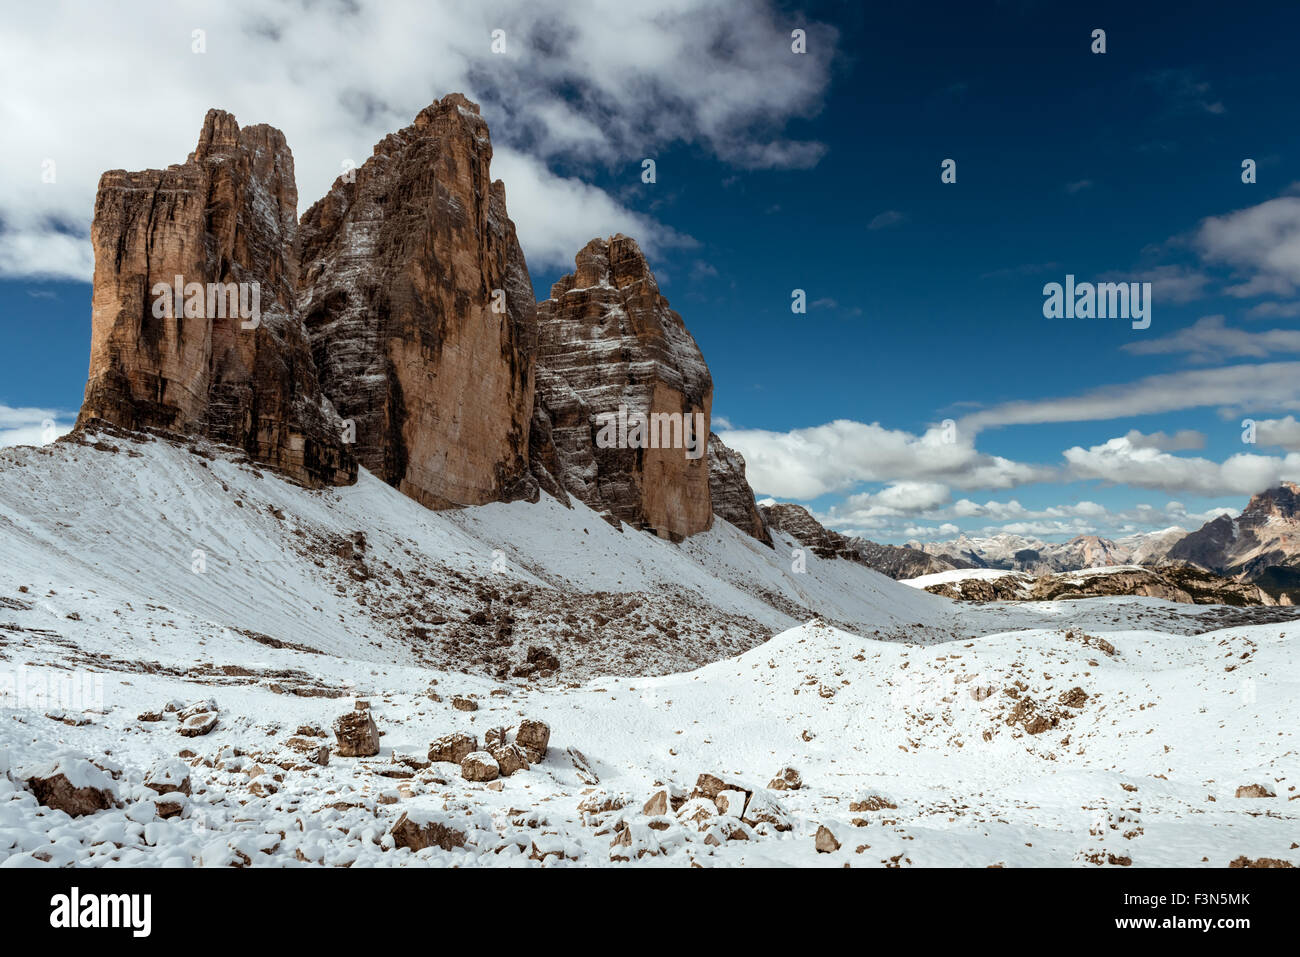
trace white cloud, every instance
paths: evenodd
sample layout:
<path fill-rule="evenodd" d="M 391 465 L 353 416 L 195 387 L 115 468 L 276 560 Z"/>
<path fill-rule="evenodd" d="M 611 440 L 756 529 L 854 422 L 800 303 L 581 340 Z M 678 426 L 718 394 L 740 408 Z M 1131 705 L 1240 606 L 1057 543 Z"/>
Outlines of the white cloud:
<path fill-rule="evenodd" d="M 1250 331 L 1227 327 L 1225 317 L 1220 315 L 1202 317 L 1191 326 L 1164 337 L 1144 340 L 1123 345 L 1123 350 L 1140 355 L 1163 354 L 1187 354 L 1195 359 L 1206 362 L 1228 358 L 1268 358 L 1279 354 L 1300 353 L 1300 330 Z"/>
<path fill-rule="evenodd" d="M 1245 297 L 1269 294 L 1284 296 L 1293 295 L 1300 283 L 1300 196 L 1282 196 L 1226 215 L 1208 218 L 1201 223 L 1196 235 L 1195 242 L 1203 257 L 1212 262 L 1222 263 L 1236 269 L 1242 281 L 1226 290 L 1230 294 Z"/>
<path fill-rule="evenodd" d="M 43 445 L 71 431 L 74 416 L 58 410 L 27 407 L 12 407 L 0 404 L 0 447 L 20 445 Z"/>
<path fill-rule="evenodd" d="M 1238 365 L 1211 369 L 1191 370 L 1152 376 L 1133 382 L 1101 387 L 1073 396 L 1051 399 L 1013 401 L 973 413 L 958 423 L 963 434 L 994 426 L 1106 420 L 1209 406 L 1300 409 L 1300 362 L 1273 363 Z"/>
<path fill-rule="evenodd" d="M 1049 477 L 1052 471 L 978 452 L 968 440 L 948 441 L 942 429 L 931 429 L 921 435 L 848 420 L 837 420 L 826 424 L 784 432 L 757 430 L 727 430 L 720 434 L 725 444 L 741 452 L 747 462 L 747 479 L 757 492 L 784 498 L 809 499 L 831 492 L 844 490 L 862 482 L 942 482 L 964 488 L 1008 488 Z"/>
<path fill-rule="evenodd" d="M 243 124 L 266 122 L 283 130 L 294 153 L 302 209 L 324 194 L 347 160 L 363 161 L 384 135 L 409 124 L 419 110 L 447 92 L 460 91 L 481 104 L 498 152 L 492 174 L 504 179 L 529 264 L 567 267 L 577 250 L 592 237 L 622 229 L 651 249 L 684 239 L 606 194 L 551 171 L 625 168 L 638 186 L 641 159 L 675 143 L 694 144 L 729 164 L 750 168 L 810 166 L 825 151 L 821 143 L 791 141 L 783 133 L 788 120 L 814 115 L 822 106 L 838 37 L 831 27 L 807 21 L 808 53 L 790 53 L 790 22 L 769 1 L 750 4 L 741 16 L 727 0 L 660 0 L 612 5 L 593 0 L 458 3 L 453 0 L 356 0 L 314 4 L 237 0 L 217 5 L 197 0 L 137 4 L 129 16 L 110 5 L 54 0 L 7 10 L 0 38 L 0 125 L 6 132 L 0 175 L 8 187 L 0 198 L 0 275 L 90 278 L 88 231 L 98 177 L 103 170 L 157 168 L 182 161 L 193 148 L 207 108 L 229 109 Z M 505 30 L 506 54 L 491 53 L 492 30 Z M 206 53 L 192 53 L 192 31 L 205 30 Z M 54 161 L 54 183 L 42 182 L 47 160 Z"/>
<path fill-rule="evenodd" d="M 1258 445 L 1280 447 L 1289 451 L 1300 451 L 1300 421 L 1289 415 L 1280 419 L 1264 419 L 1256 421 L 1256 441 Z"/>
<path fill-rule="evenodd" d="M 1125 435 L 1089 448 L 1073 447 L 1063 453 L 1068 465 L 1068 473 L 1073 479 L 1094 480 L 1173 492 L 1187 492 L 1206 496 L 1228 494 L 1250 495 L 1284 480 L 1300 480 L 1300 453 L 1292 453 L 1280 458 L 1240 452 L 1219 463 L 1203 458 L 1177 456 L 1147 445 L 1135 444 Z"/>

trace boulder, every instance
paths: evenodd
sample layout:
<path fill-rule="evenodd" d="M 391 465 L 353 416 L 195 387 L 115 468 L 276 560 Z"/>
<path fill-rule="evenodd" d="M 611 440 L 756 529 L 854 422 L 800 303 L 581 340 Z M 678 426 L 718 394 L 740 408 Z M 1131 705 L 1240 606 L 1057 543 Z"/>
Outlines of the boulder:
<path fill-rule="evenodd" d="M 515 742 L 525 750 L 529 762 L 533 764 L 540 763 L 544 758 L 548 749 L 550 734 L 550 728 L 548 724 L 542 721 L 533 719 L 524 719 L 520 724 L 515 736 Z"/>
<path fill-rule="evenodd" d="M 111 777 L 85 759 L 68 755 L 55 758 L 53 763 L 28 771 L 25 779 L 27 787 L 41 805 L 64 812 L 74 817 L 92 814 L 98 811 L 121 806 L 116 785 Z"/>
<path fill-rule="evenodd" d="M 476 751 L 467 755 L 461 762 L 462 777 L 467 781 L 482 782 L 489 782 L 497 779 L 500 773 L 500 769 L 496 761 L 490 753 L 483 751 Z"/>
<path fill-rule="evenodd" d="M 815 848 L 818 853 L 833 853 L 839 850 L 841 845 L 832 832 L 825 825 L 819 825 L 815 837 Z"/>
<path fill-rule="evenodd" d="M 410 816 L 412 812 L 402 814 L 390 831 L 396 848 L 409 848 L 414 852 L 430 847 L 438 847 L 445 850 L 464 847 L 467 835 L 462 831 L 447 823 L 417 813 L 414 819 Z"/>
<path fill-rule="evenodd" d="M 460 764 L 470 753 L 478 750 L 478 741 L 477 736 L 463 732 L 454 732 L 437 739 L 431 743 L 428 753 L 429 762 L 449 762 Z"/>
<path fill-rule="evenodd" d="M 344 714 L 335 720 L 333 727 L 336 738 L 336 752 L 343 757 L 369 757 L 379 753 L 379 731 L 369 710 L 355 710 Z"/>

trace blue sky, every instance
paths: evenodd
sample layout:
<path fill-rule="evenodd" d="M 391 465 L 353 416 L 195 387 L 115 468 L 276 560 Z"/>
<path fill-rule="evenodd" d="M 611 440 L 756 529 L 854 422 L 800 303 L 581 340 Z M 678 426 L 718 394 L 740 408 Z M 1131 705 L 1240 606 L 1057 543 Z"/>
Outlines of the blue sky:
<path fill-rule="evenodd" d="M 358 155 L 440 93 L 459 88 L 482 103 L 539 298 L 587 237 L 620 229 L 647 246 L 664 292 L 697 338 L 715 378 L 715 429 L 746 455 L 758 494 L 805 503 L 834 526 L 887 542 L 1009 530 L 1058 540 L 1081 532 L 1111 535 L 1200 522 L 1280 479 L 1300 479 L 1300 186 L 1300 132 L 1290 100 L 1300 78 L 1294 50 L 1300 15 L 1281 6 L 1222 10 L 1211 4 L 955 4 L 865 12 L 851 5 L 700 4 L 694 20 L 665 18 L 652 8 L 597 35 L 568 6 L 492 7 L 481 22 L 427 40 L 445 45 L 444 74 L 391 46 L 401 18 L 381 5 L 352 25 L 301 25 L 285 7 L 279 26 L 239 4 L 206 29 L 214 52 L 236 35 L 251 59 L 268 43 L 291 62 L 322 46 L 363 58 L 368 41 L 387 53 L 332 88 L 286 66 L 251 80 L 188 51 L 190 25 L 215 19 L 198 5 L 153 27 L 182 72 L 167 91 L 141 86 L 106 62 L 85 103 L 89 71 L 75 34 L 49 65 L 45 92 L 0 117 L 27 134 L 0 193 L 0 435 L 30 436 L 37 413 L 76 413 L 89 351 L 89 292 L 84 262 L 59 239 L 85 237 L 96 174 L 108 166 L 158 166 L 184 159 L 208 105 L 233 109 L 240 120 L 282 126 L 296 155 L 304 209 L 327 185 L 338 156 Z M 1150 329 L 1114 319 L 1044 319 L 1043 285 L 1066 277 L 1153 283 Z M 131 112 L 158 118 L 140 135 L 79 145 L 96 122 L 112 128 Z M 478 41 L 496 23 L 518 40 L 508 64 L 489 58 Z M 47 26 L 20 19 L 1 53 L 20 58 Z M 41 184 L 38 160 L 58 154 L 59 184 Z M 789 30 L 808 30 L 808 53 L 790 53 Z M 806 290 L 808 313 L 791 313 L 791 290 Z M 940 182 L 940 162 L 956 159 L 957 183 Z M 656 159 L 656 183 L 641 182 L 643 158 Z M 1244 417 L 1257 421 L 1256 444 L 1242 443 Z M 1106 30 L 1106 53 L 1091 53 L 1093 29 Z M 1257 183 L 1242 183 L 1243 159 L 1256 160 Z M 429 14 L 403 21 L 414 43 Z M 103 31 L 85 24 L 87 51 Z"/>

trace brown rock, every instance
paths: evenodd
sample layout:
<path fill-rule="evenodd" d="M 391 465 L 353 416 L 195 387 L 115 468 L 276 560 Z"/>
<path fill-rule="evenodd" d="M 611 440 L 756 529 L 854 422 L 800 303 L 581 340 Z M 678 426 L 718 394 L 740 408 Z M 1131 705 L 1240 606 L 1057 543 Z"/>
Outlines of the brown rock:
<path fill-rule="evenodd" d="M 336 738 L 336 750 L 340 757 L 366 757 L 378 754 L 380 750 L 378 729 L 369 711 L 353 711 L 344 714 L 335 720 L 333 728 Z"/>
<path fill-rule="evenodd" d="M 192 793 L 190 766 L 178 759 L 157 763 L 146 775 L 144 781 L 145 786 L 160 795 L 178 793 L 188 796 Z"/>
<path fill-rule="evenodd" d="M 214 712 L 196 712 L 182 719 L 176 731 L 183 736 L 190 737 L 203 736 L 209 734 L 216 726 L 219 716 Z"/>
<path fill-rule="evenodd" d="M 477 751 L 469 754 L 461 761 L 462 778 L 469 781 L 484 782 L 496 780 L 500 773 L 500 769 L 496 761 L 490 753 L 482 751 Z"/>
<path fill-rule="evenodd" d="M 452 702 L 452 706 L 457 710 L 467 712 L 478 711 L 478 704 L 472 699 L 458 695 L 453 697 Z"/>
<path fill-rule="evenodd" d="M 802 781 L 800 773 L 796 769 L 784 766 L 768 784 L 768 788 L 772 790 L 799 790 L 802 786 Z"/>
<path fill-rule="evenodd" d="M 343 443 L 338 421 L 323 409 L 311 351 L 296 308 L 296 190 L 292 155 L 281 132 L 263 124 L 240 129 L 233 115 L 210 109 L 194 153 L 182 165 L 140 172 L 110 171 L 101 176 L 91 234 L 95 255 L 90 369 L 78 428 L 92 428 L 98 419 L 129 430 L 150 428 L 205 437 L 243 449 L 252 459 L 276 467 L 307 485 L 352 483 L 357 466 Z M 182 303 L 161 299 L 163 286 L 172 288 L 178 275 L 196 296 L 184 294 Z M 235 296 L 226 300 L 209 284 L 221 284 Z M 258 315 L 251 315 L 255 290 Z"/>
<path fill-rule="evenodd" d="M 454 92 L 421 111 L 411 126 L 384 138 L 349 183 L 343 176 L 302 218 L 300 233 L 302 263 L 299 300 L 324 391 L 342 418 L 356 423 L 355 457 L 384 481 L 433 509 L 537 496 L 528 467 L 528 437 L 534 399 L 535 299 L 524 258 L 506 210 L 504 186 L 490 177 L 491 141 L 477 104 Z"/>
<path fill-rule="evenodd" d="M 713 513 L 770 547 L 774 547 L 766 522 L 756 503 L 754 494 L 745 477 L 745 462 L 743 456 L 726 446 L 716 434 L 710 433 L 708 443 L 710 493 Z"/>
<path fill-rule="evenodd" d="M 839 850 L 841 845 L 830 830 L 823 825 L 819 825 L 815 837 L 815 848 L 818 853 L 832 853 Z"/>
<path fill-rule="evenodd" d="M 58 760 L 50 769 L 39 771 L 26 779 L 27 787 L 41 805 L 64 812 L 75 817 L 94 813 L 98 811 L 121 806 L 110 778 L 84 760 L 67 758 Z"/>
<path fill-rule="evenodd" d="M 1286 860 L 1262 857 L 1253 860 L 1242 855 L 1230 862 L 1228 868 L 1295 868 L 1294 864 Z"/>
<path fill-rule="evenodd" d="M 1269 798 L 1276 797 L 1275 793 L 1269 790 L 1266 786 L 1259 784 L 1251 784 L 1238 787 L 1235 796 L 1238 798 Z"/>
<path fill-rule="evenodd" d="M 430 847 L 439 847 L 444 850 L 465 847 L 466 834 L 455 828 L 437 821 L 426 821 L 419 823 L 411 820 L 407 813 L 403 813 L 390 831 L 397 848 L 409 848 L 414 852 Z"/>
<path fill-rule="evenodd" d="M 442 736 L 431 743 L 428 753 L 428 759 L 432 762 L 444 762 L 461 763 L 468 754 L 478 750 L 478 740 L 476 735 L 461 732 L 454 733 Z"/>
<path fill-rule="evenodd" d="M 519 771 L 528 769 L 529 765 L 526 752 L 518 744 L 508 743 L 501 743 L 489 747 L 488 752 L 496 762 L 501 776 L 507 777 Z"/>
<path fill-rule="evenodd" d="M 539 407 L 533 422 L 540 437 L 549 432 L 551 445 L 535 444 L 534 471 L 543 485 L 553 481 L 597 511 L 609 512 L 614 519 L 676 541 L 712 526 L 707 450 L 713 383 L 700 351 L 678 314 L 669 308 L 637 243 L 618 234 L 610 239 L 594 239 L 576 255 L 575 271 L 553 284 L 550 299 L 538 304 L 537 396 Z M 622 447 L 600 447 L 601 415 L 617 416 L 622 405 L 628 415 L 658 415 L 642 442 L 636 441 L 636 427 L 629 425 Z"/>
<path fill-rule="evenodd" d="M 515 736 L 516 743 L 524 749 L 531 764 L 541 763 L 547 753 L 550 735 L 550 728 L 545 722 L 533 719 L 524 719 L 520 724 Z"/>

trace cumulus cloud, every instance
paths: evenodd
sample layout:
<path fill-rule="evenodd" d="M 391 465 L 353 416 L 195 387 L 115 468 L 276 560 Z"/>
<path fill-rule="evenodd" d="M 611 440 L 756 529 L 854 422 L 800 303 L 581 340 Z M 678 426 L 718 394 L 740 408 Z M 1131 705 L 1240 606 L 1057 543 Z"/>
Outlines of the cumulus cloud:
<path fill-rule="evenodd" d="M 1255 420 L 1257 445 L 1280 447 L 1289 451 L 1300 451 L 1300 421 L 1289 415 L 1279 419 L 1269 419 Z"/>
<path fill-rule="evenodd" d="M 592 0 L 457 3 L 452 0 L 337 0 L 311 4 L 239 0 L 216 5 L 198 0 L 144 3 L 128 17 L 110 5 L 53 0 L 8 10 L 0 41 L 0 124 L 6 132 L 0 174 L 9 187 L 0 198 L 0 275 L 90 278 L 88 229 L 98 177 L 105 169 L 162 167 L 183 160 L 194 147 L 205 110 L 214 106 L 229 110 L 244 124 L 266 122 L 283 129 L 293 152 L 303 207 L 324 194 L 347 160 L 360 163 L 383 135 L 410 123 L 419 110 L 446 92 L 461 91 L 481 104 L 494 135 L 493 175 L 506 179 L 511 211 L 531 265 L 566 266 L 579 247 L 593 236 L 623 230 L 651 249 L 683 240 L 614 198 L 570 178 L 591 169 L 628 170 L 629 182 L 639 184 L 640 160 L 676 143 L 691 144 L 738 168 L 811 167 L 824 152 L 824 144 L 787 138 L 786 122 L 817 113 L 829 81 L 838 37 L 833 28 L 801 18 L 794 24 L 769 0 L 755 0 L 740 12 L 726 0 L 656 0 L 615 6 Z M 792 27 L 807 29 L 808 53 L 790 53 Z M 504 30 L 505 53 L 492 53 L 492 31 Z M 193 53 L 194 30 L 202 30 L 206 53 Z"/>
<path fill-rule="evenodd" d="M 1064 451 L 1069 477 L 1174 492 L 1188 492 L 1205 496 L 1228 494 L 1249 495 L 1284 480 L 1300 479 L 1300 453 L 1288 453 L 1284 458 L 1245 453 L 1235 454 L 1221 463 L 1198 457 L 1180 457 L 1148 445 L 1136 444 L 1125 435 L 1086 449 L 1077 446 Z"/>
<path fill-rule="evenodd" d="M 953 484 L 963 488 L 1008 488 L 1049 477 L 1049 470 L 976 451 L 969 438 L 956 440 L 942 428 L 932 428 L 921 435 L 848 420 L 837 420 L 826 424 L 784 432 L 760 430 L 728 430 L 719 434 L 725 444 L 741 452 L 747 462 L 747 477 L 757 493 L 784 498 L 811 499 L 830 492 L 843 491 L 863 482 L 913 482 Z"/>

